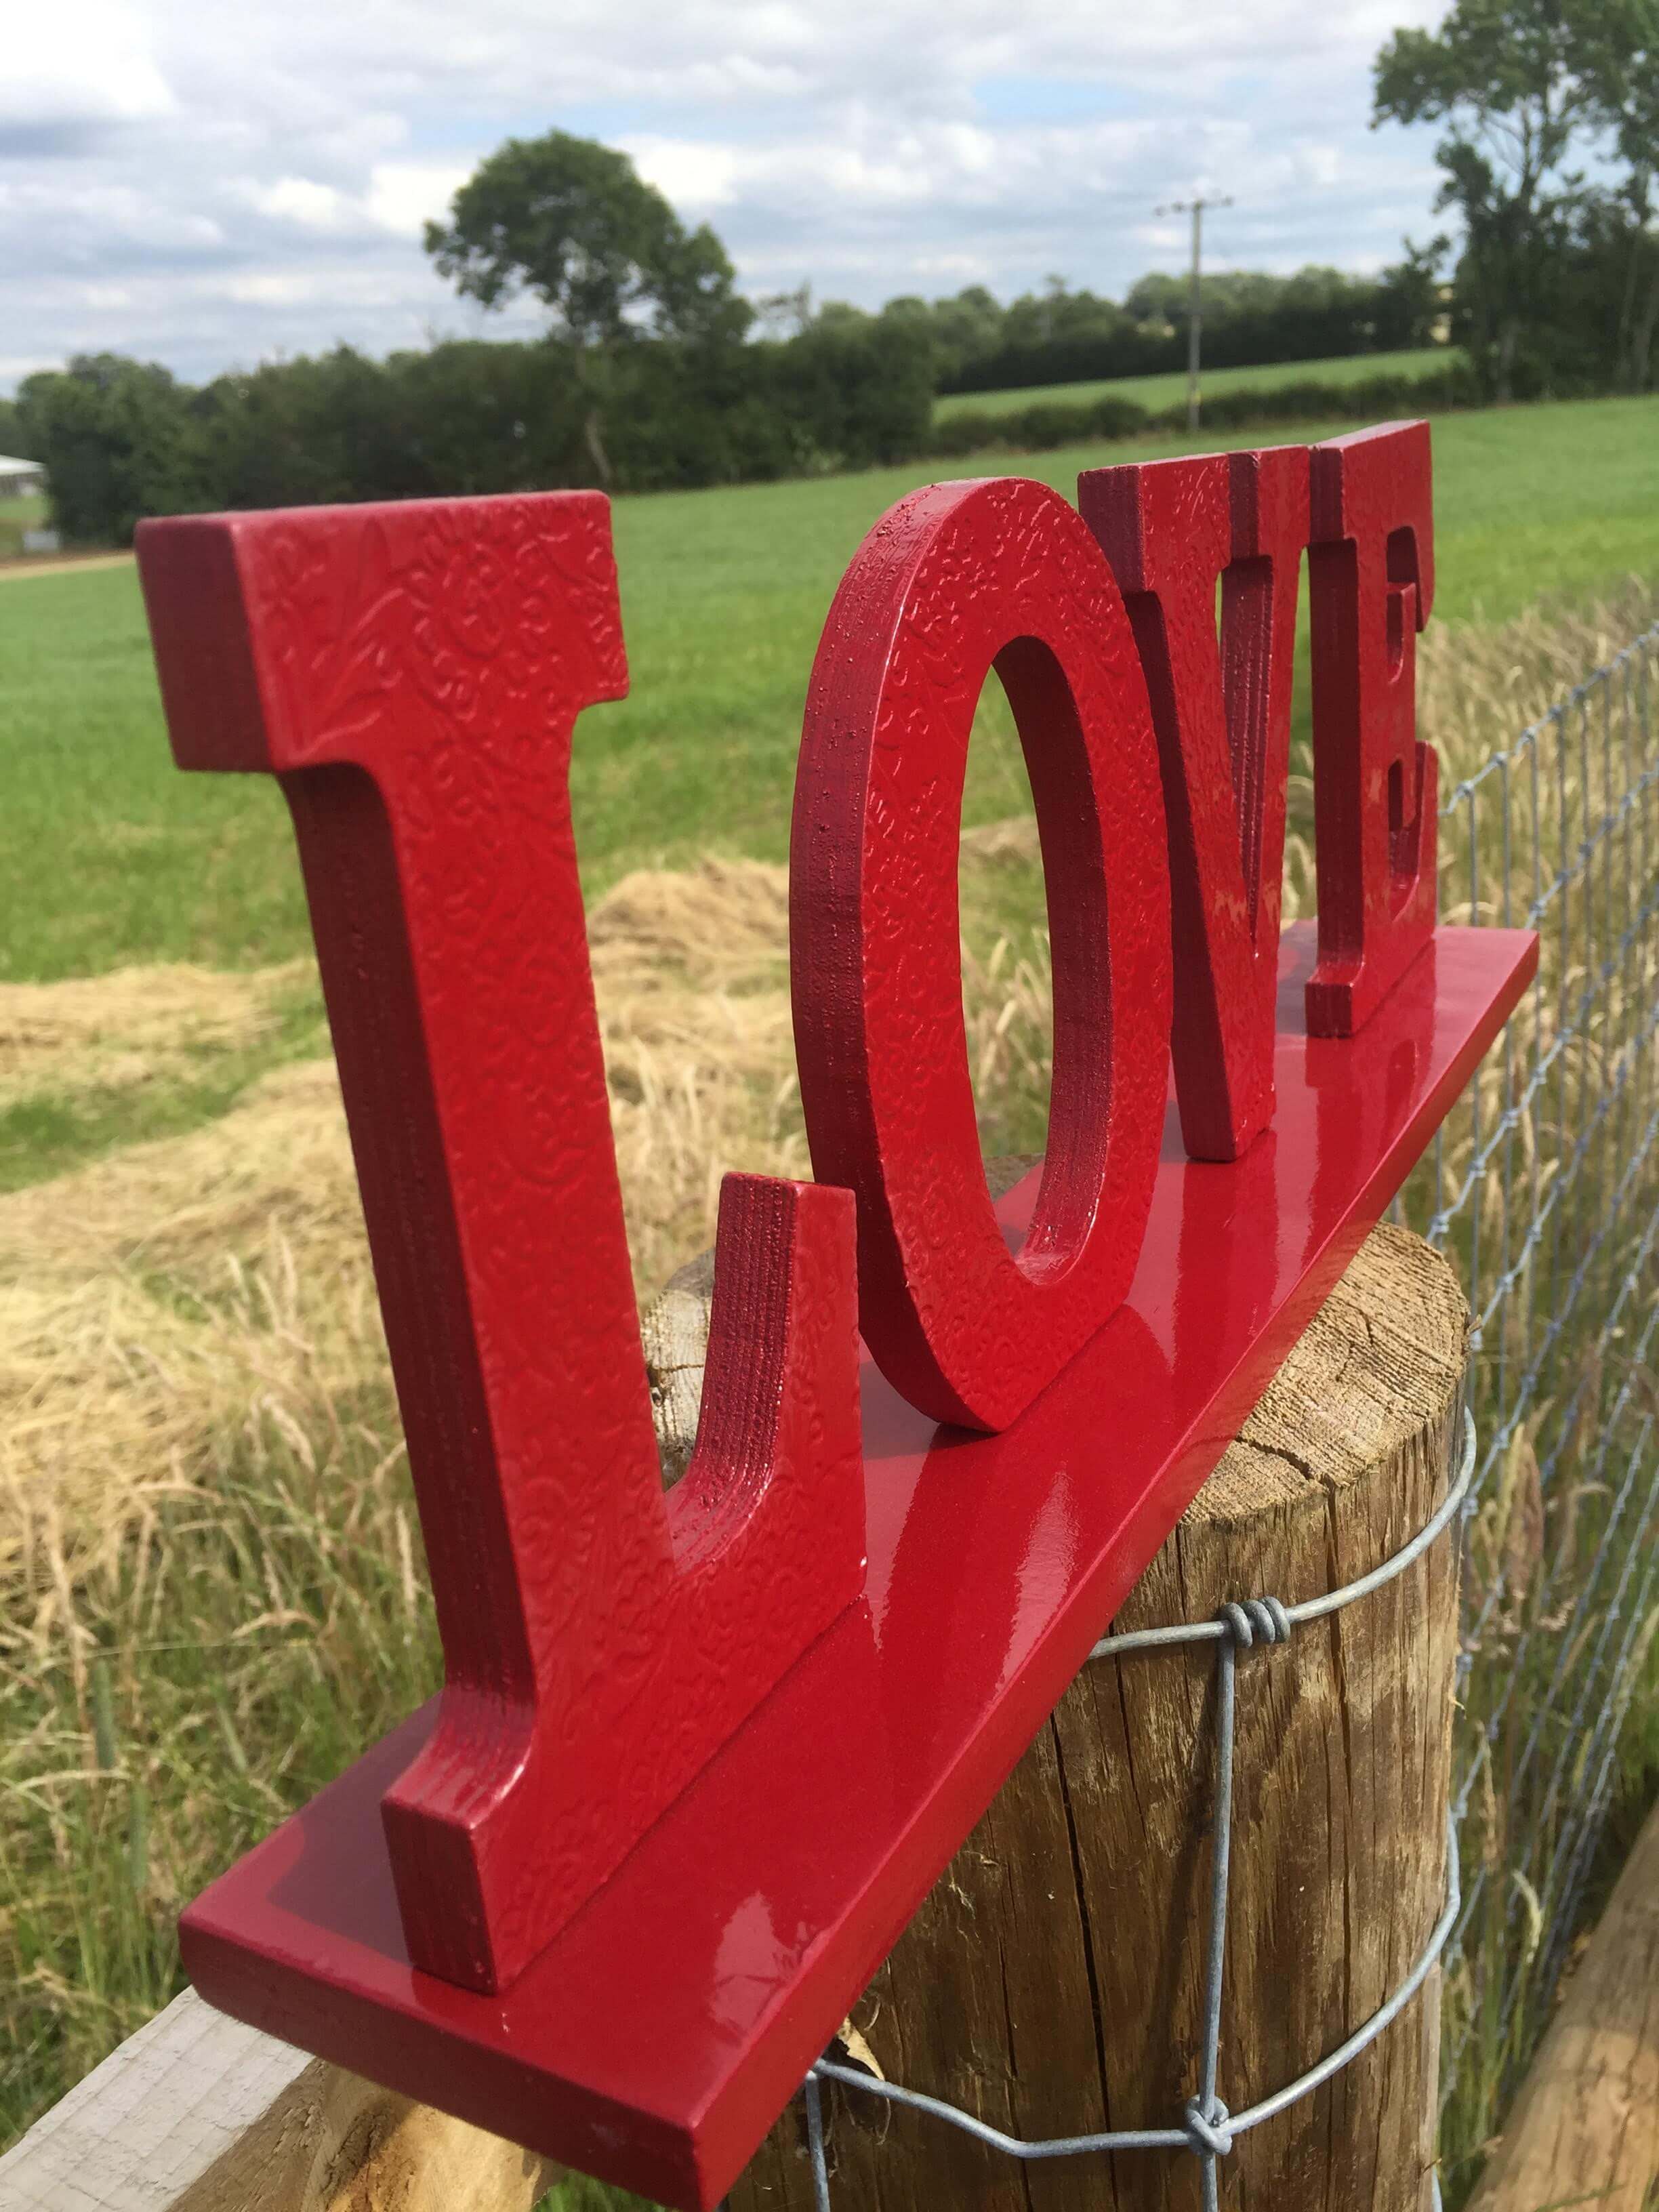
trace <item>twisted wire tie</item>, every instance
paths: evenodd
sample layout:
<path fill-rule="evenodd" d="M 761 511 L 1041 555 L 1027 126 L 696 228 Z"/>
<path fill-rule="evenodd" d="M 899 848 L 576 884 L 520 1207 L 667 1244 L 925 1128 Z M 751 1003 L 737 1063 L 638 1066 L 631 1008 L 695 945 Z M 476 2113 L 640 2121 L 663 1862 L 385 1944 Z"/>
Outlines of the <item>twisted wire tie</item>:
<path fill-rule="evenodd" d="M 1202 2109 L 1199 2095 L 1188 2098 L 1183 2109 L 1184 2128 L 1190 2145 L 1195 2154 L 1225 2157 L 1231 2152 L 1233 2142 L 1229 2108 L 1218 2095 L 1210 2098 L 1207 2112 Z"/>
<path fill-rule="evenodd" d="M 1234 1645 L 1239 1650 L 1249 1650 L 1258 1640 L 1265 1648 L 1290 1643 L 1294 1625 L 1283 1602 L 1272 1596 L 1226 1603 L 1220 1609 L 1218 1617 L 1229 1630 Z"/>

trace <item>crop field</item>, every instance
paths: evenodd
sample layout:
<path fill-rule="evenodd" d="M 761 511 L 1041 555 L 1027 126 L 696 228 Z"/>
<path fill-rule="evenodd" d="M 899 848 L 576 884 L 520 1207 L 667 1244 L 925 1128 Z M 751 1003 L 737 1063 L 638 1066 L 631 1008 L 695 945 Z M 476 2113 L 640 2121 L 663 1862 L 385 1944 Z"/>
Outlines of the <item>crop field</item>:
<path fill-rule="evenodd" d="M 1342 386 L 1382 376 L 1418 377 L 1434 374 L 1461 361 L 1461 349 L 1432 347 L 1239 368 L 1218 368 L 1202 373 L 1202 392 L 1213 396 L 1244 390 L 1265 391 L 1306 380 Z M 1187 386 L 1184 371 L 1037 386 L 942 395 L 935 404 L 936 421 L 963 412 L 1005 413 L 1046 403 L 1083 404 L 1109 397 L 1127 400 L 1157 411 L 1184 403 Z"/>
<path fill-rule="evenodd" d="M 179 775 L 169 763 L 135 574 L 126 567 L 0 580 L 0 2146 L 179 1986 L 173 1926 L 179 1903 L 429 1691 L 438 1657 L 356 1197 L 284 810 L 264 779 Z M 574 780 L 617 1151 L 641 1297 L 706 1243 L 720 1171 L 806 1172 L 789 1045 L 784 859 L 793 761 L 811 657 L 836 580 L 862 534 L 917 471 L 623 501 L 615 522 L 634 692 L 578 726 Z M 1437 603 L 1421 659 L 1424 726 L 1456 776 L 1640 627 L 1659 601 L 1659 399 L 1461 414 L 1436 423 Z M 1048 988 L 1037 862 L 1018 750 L 993 685 L 971 772 L 962 873 L 969 1039 L 988 1152 L 1039 1147 L 1047 1109 Z M 1012 463 L 1070 492 L 1079 466 L 1184 449 L 1171 440 Z M 1310 901 L 1308 786 L 1292 785 L 1289 908 Z M 1652 1716 L 1632 1758 L 1659 1765 Z M 567 2184 L 564 2208 L 615 2200 Z"/>

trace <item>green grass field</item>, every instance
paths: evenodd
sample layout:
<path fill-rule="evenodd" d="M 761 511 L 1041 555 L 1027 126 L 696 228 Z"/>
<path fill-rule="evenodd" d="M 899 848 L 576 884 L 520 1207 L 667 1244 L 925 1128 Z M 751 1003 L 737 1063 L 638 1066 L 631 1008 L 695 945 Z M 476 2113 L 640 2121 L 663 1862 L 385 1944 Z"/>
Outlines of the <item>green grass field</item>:
<path fill-rule="evenodd" d="M 263 779 L 177 775 L 169 760 L 135 574 L 120 569 L 18 577 L 0 585 L 0 711 L 7 802 L 0 815 L 0 875 L 9 889 L 0 978 L 48 980 L 155 959 L 256 966 L 304 951 L 309 943 L 300 888 L 277 793 Z M 915 468 L 843 477 L 641 498 L 617 504 L 616 533 L 633 689 L 627 701 L 590 712 L 577 732 L 573 775 L 580 844 L 590 895 L 632 866 L 679 862 L 705 852 L 782 858 L 805 691 L 819 630 L 845 562 L 887 505 L 930 472 Z M 1503 619 L 1547 592 L 1590 597 L 1628 574 L 1659 568 L 1659 399 L 1602 401 L 1451 416 L 1436 425 L 1437 620 Z M 1188 450 L 1186 441 L 1170 439 L 1019 459 L 1009 465 L 1073 493 L 1079 467 Z M 1006 814 L 1018 793 L 1012 766 L 973 781 L 969 819 Z M 994 456 L 970 472 L 994 473 Z"/>
<path fill-rule="evenodd" d="M 1343 386 L 1383 375 L 1417 376 L 1432 374 L 1462 359 L 1459 349 L 1434 347 L 1295 362 L 1211 370 L 1202 375 L 1202 392 L 1213 396 L 1243 390 L 1266 390 L 1306 380 Z M 1106 397 L 1120 398 L 1157 411 L 1184 402 L 1186 374 L 1178 372 L 990 392 L 943 395 L 935 404 L 935 420 L 962 413 L 1007 413 L 1046 402 L 1080 405 Z"/>

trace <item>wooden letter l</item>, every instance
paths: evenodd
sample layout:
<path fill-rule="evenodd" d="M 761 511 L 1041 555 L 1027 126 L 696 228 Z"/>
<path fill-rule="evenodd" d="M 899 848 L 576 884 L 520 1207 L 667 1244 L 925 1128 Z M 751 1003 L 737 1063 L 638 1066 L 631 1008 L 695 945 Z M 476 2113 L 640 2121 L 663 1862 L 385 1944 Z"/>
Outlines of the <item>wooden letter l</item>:
<path fill-rule="evenodd" d="M 507 1987 L 817 1636 L 860 1592 L 864 1550 L 852 1198 L 846 1191 L 732 1176 L 722 1191 L 714 1323 L 698 1450 L 679 1486 L 662 1495 L 621 1204 L 568 801 L 569 745 L 579 710 L 627 689 L 607 501 L 589 493 L 158 520 L 141 526 L 138 554 L 173 748 L 182 767 L 276 772 L 294 815 L 428 1558 L 447 1670 L 438 1728 L 383 1806 L 410 1954 L 424 1970 L 483 1991 Z"/>

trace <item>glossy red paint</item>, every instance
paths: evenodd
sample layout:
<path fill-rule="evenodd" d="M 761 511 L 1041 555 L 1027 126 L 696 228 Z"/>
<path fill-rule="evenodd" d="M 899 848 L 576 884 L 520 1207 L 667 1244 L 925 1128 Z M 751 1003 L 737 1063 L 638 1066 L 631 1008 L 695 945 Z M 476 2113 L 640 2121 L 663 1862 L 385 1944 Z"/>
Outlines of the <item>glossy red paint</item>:
<path fill-rule="evenodd" d="M 508 1987 L 801 1653 L 862 1589 L 863 1544 L 852 1199 L 838 1189 L 729 1176 L 722 1195 L 708 1414 L 690 1470 L 664 1499 L 617 1182 L 567 788 L 571 731 L 580 708 L 627 687 L 606 501 L 584 494 L 171 520 L 141 526 L 137 550 L 173 747 L 182 766 L 276 772 L 295 818 L 445 1649 L 446 1685 L 436 1726 L 384 1793 L 386 1838 L 410 1954 L 428 1972 L 483 1992 Z"/>
<path fill-rule="evenodd" d="M 1361 1029 L 1431 938 L 1436 913 L 1437 757 L 1415 734 L 1415 634 L 1427 623 L 1434 592 L 1430 426 L 1419 422 L 1391 424 L 1325 442 L 1310 449 L 1311 537 L 1310 569 L 1320 960 L 1308 988 L 1308 1025 L 1319 1036 L 1350 1036 Z"/>
<path fill-rule="evenodd" d="M 905 1398 L 937 1419 L 990 1430 L 1006 1427 L 1109 1317 L 1128 1290 L 1151 1201 L 1164 1103 L 1170 1000 L 1169 880 L 1157 750 L 1136 646 L 1112 572 L 1073 508 L 1045 486 L 1011 479 L 933 485 L 899 501 L 872 532 L 847 573 L 826 621 L 808 695 L 791 843 L 791 964 L 797 1059 L 814 1173 L 857 1196 L 861 1330 L 872 1358 Z M 1021 735 L 1041 835 L 1053 956 L 1054 1055 L 1048 1162 L 1026 1242 L 1012 1255 L 986 1189 L 963 1018 L 957 875 L 961 805 L 970 730 L 983 682 L 995 665 Z"/>
<path fill-rule="evenodd" d="M 568 796 L 574 721 L 626 684 L 606 503 L 583 493 L 146 524 L 138 550 L 174 747 L 183 765 L 276 772 L 295 819 L 446 1650 L 445 1693 L 197 1901 L 182 1923 L 186 1966 L 212 2002 L 414 2095 L 674 2204 L 708 2206 L 726 2186 L 1014 1760 L 1464 1084 L 1536 964 L 1529 935 L 1431 931 L 1433 763 L 1411 735 L 1411 641 L 1431 588 L 1426 430 L 1409 426 L 1316 450 L 1311 463 L 1322 926 L 1275 934 L 1296 546 L 1310 498 L 1300 449 L 1102 476 L 1084 495 L 1129 582 L 1135 629 L 1089 527 L 1052 492 L 1023 483 L 933 487 L 878 524 L 839 593 L 815 671 L 793 835 L 793 999 L 818 1185 L 726 1179 L 702 1432 L 690 1473 L 661 1495 L 616 1174 Z M 991 665 L 1014 702 L 1039 812 L 1055 954 L 1056 1053 L 1049 1160 L 994 1211 L 979 1164 L 956 968 L 956 845 L 968 726 Z M 1192 1159 L 1165 1108 L 1173 930 L 1181 1109 Z M 857 1354 L 854 1266 L 867 1336 L 885 1374 Z"/>
<path fill-rule="evenodd" d="M 1297 585 L 1309 524 L 1309 457 L 1301 447 L 1127 465 L 1086 472 L 1079 478 L 1079 504 L 1121 584 L 1146 678 L 1157 731 L 1169 831 L 1176 989 L 1171 1042 L 1184 1144 L 1192 1158 L 1221 1161 L 1237 1158 L 1273 1117 L 1273 1037 Z"/>
<path fill-rule="evenodd" d="M 188 1910 L 181 1929 L 186 1970 L 210 2002 L 398 2088 L 673 2206 L 717 2203 L 971 1823 L 983 1808 L 1470 1075 L 1534 969 L 1537 942 L 1528 933 L 1443 930 L 1352 1041 L 1309 1039 L 1303 1013 L 1313 932 L 1297 924 L 1283 939 L 1276 1050 L 1277 1121 L 1233 1166 L 1188 1161 L 1170 1111 L 1145 1243 L 1127 1301 L 1019 1420 L 998 1437 L 934 1427 L 866 1364 L 862 1433 L 870 1557 L 866 1594 L 803 1657 L 505 1997 L 481 1996 L 413 1970 L 404 1940 L 378 1803 L 428 1734 L 431 1712 L 418 1716 L 253 1851 Z M 1039 1185 L 1033 1175 L 998 1208 L 1011 1237 L 1030 1223 Z"/>

